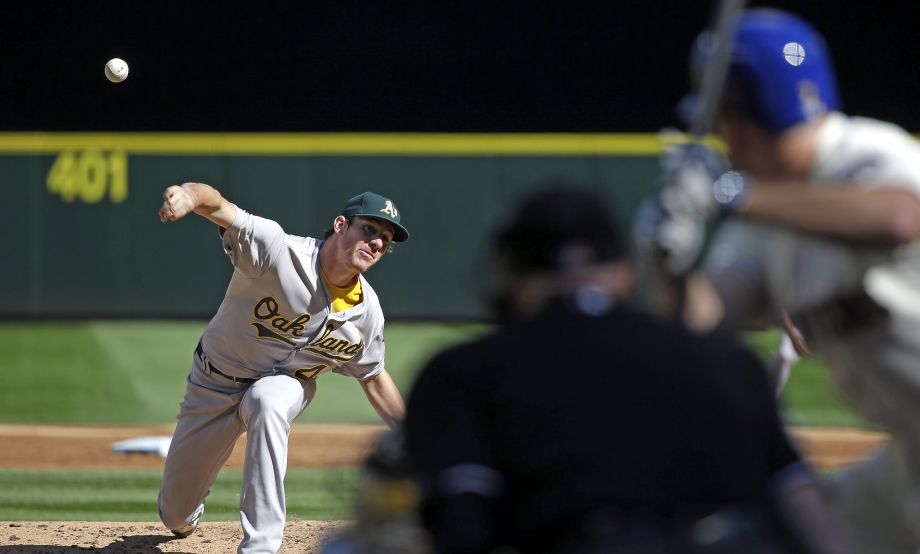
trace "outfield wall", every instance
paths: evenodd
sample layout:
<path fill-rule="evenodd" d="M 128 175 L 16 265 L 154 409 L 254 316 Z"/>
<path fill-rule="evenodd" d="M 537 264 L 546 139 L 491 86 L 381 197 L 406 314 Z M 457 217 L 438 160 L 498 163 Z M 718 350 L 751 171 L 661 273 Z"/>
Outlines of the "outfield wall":
<path fill-rule="evenodd" d="M 249 211 L 277 220 L 289 233 L 316 236 L 326 228 L 347 198 L 368 189 L 394 198 L 413 239 L 400 245 L 367 275 L 381 297 L 388 318 L 472 319 L 482 317 L 483 261 L 489 232 L 514 201 L 537 183 L 549 180 L 572 180 L 597 191 L 614 206 L 625 224 L 640 198 L 654 186 L 660 143 L 655 135 L 222 134 L 130 134 L 0 133 L 0 164 L 5 204 L 2 228 L 7 251 L 0 272 L 0 317 L 209 317 L 220 303 L 231 271 L 213 226 L 197 216 L 167 226 L 158 222 L 157 213 L 165 186 L 198 180 L 217 186 L 227 198 Z"/>

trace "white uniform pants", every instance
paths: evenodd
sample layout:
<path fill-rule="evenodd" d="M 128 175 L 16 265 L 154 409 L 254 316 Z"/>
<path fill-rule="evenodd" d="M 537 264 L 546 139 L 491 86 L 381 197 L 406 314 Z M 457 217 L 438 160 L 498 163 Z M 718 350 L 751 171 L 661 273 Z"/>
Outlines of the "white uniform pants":
<path fill-rule="evenodd" d="M 877 326 L 840 337 L 825 336 L 826 342 L 814 341 L 829 364 L 833 378 L 852 406 L 865 418 L 878 424 L 893 436 L 893 441 L 870 459 L 832 476 L 830 499 L 851 537 L 856 552 L 871 554 L 920 554 L 920 427 L 920 319 L 893 313 L 890 324 Z"/>
<path fill-rule="evenodd" d="M 266 376 L 251 384 L 239 384 L 204 369 L 197 358 L 188 379 L 187 388 L 165 464 L 163 480 L 159 496 L 159 510 L 162 521 L 171 530 L 195 521 L 217 475 L 229 456 L 239 436 L 246 431 L 247 439 L 240 499 L 240 512 L 244 535 L 238 553 L 276 553 L 281 546 L 286 516 L 286 506 L 283 480 L 286 472 L 289 434 L 292 422 L 306 407 L 315 394 L 315 383 L 309 382 L 307 387 L 292 377 L 281 374 Z"/>
<path fill-rule="evenodd" d="M 902 445 L 895 441 L 881 449 L 870 459 L 832 475 L 828 482 L 830 505 L 844 525 L 854 552 L 872 554 L 915 554 L 920 552 L 920 486 L 915 468 L 910 467 L 910 462 Z"/>

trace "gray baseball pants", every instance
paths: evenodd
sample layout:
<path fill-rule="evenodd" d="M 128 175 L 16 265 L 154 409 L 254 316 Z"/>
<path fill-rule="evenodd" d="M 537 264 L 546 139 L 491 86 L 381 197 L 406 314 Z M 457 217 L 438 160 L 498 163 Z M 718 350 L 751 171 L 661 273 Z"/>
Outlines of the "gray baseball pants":
<path fill-rule="evenodd" d="M 244 536 L 237 552 L 246 554 L 276 553 L 281 546 L 286 516 L 286 502 L 283 482 L 287 466 L 288 440 L 292 422 L 307 406 L 315 394 L 315 383 L 309 381 L 306 387 L 295 378 L 281 374 L 265 376 L 252 384 L 240 384 L 208 371 L 197 356 L 188 378 L 186 392 L 167 457 L 158 501 L 160 518 L 168 529 L 177 529 L 190 523 L 195 524 L 218 473 L 230 455 L 238 438 L 245 432 L 247 438 L 240 498 L 240 513 Z"/>

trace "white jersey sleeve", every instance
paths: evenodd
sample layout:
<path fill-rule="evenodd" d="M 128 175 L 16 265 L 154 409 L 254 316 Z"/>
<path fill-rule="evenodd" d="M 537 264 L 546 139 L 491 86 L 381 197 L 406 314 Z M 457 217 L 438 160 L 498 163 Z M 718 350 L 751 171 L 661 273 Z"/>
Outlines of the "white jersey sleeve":
<path fill-rule="evenodd" d="M 257 277 L 265 272 L 265 270 L 276 265 L 283 248 L 286 235 L 284 231 L 277 222 L 251 214 L 236 206 L 236 215 L 234 221 L 230 227 L 223 231 L 222 235 L 224 250 L 231 260 L 235 268 L 244 275 L 250 277 Z"/>
<path fill-rule="evenodd" d="M 851 179 L 866 188 L 898 187 L 911 191 L 920 197 L 920 143 L 899 126 L 867 118 L 855 117 L 845 119 L 841 117 L 833 120 L 824 133 L 820 161 L 816 169 L 816 177 Z M 909 314 L 915 318 L 920 316 L 920 254 L 920 240 L 892 249 L 885 258 L 865 262 L 863 285 L 871 297 L 891 311 Z"/>

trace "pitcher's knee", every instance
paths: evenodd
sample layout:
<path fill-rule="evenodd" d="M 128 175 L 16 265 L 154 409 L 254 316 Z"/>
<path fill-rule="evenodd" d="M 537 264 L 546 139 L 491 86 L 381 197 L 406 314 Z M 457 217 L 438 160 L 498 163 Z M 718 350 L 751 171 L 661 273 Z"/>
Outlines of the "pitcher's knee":
<path fill-rule="evenodd" d="M 158 497 L 158 508 L 159 516 L 164 526 L 171 530 L 180 528 L 191 523 L 196 523 L 203 509 L 203 504 L 195 503 L 176 502 L 171 501 L 161 490 Z"/>
<path fill-rule="evenodd" d="M 247 427 L 251 430 L 254 426 L 267 425 L 287 427 L 292 419 L 297 415 L 297 411 L 293 409 L 296 405 L 282 395 L 273 394 L 268 390 L 252 390 L 244 403 L 244 409 L 241 413 L 245 416 Z"/>
<path fill-rule="evenodd" d="M 165 526 L 170 529 L 180 527 L 184 524 L 184 517 L 179 516 L 177 511 L 171 510 L 169 504 L 165 501 L 163 492 L 161 490 L 158 497 L 158 510 L 160 519 Z"/>

